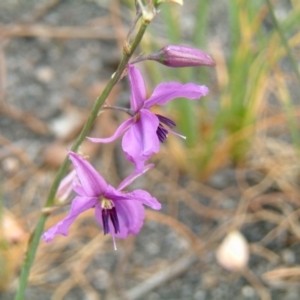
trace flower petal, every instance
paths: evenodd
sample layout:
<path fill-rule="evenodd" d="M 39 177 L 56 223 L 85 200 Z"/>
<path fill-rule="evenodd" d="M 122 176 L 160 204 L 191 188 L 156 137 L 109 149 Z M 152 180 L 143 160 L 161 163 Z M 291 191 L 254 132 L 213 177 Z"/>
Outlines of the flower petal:
<path fill-rule="evenodd" d="M 72 191 L 73 187 L 73 182 L 77 175 L 76 171 L 74 170 L 64 177 L 59 186 L 56 193 L 56 197 L 58 201 L 58 202 L 62 203 L 63 202 L 68 198 Z"/>
<path fill-rule="evenodd" d="M 172 82 L 168 83 L 163 83 L 158 85 L 153 92 L 149 99 L 144 102 L 144 108 L 149 108 L 156 104 L 161 105 L 165 104 L 171 100 L 177 98 L 182 97 L 190 99 L 198 99 L 203 96 L 207 95 L 209 91 L 206 86 L 201 86 L 191 83 L 183 84 L 176 82 Z"/>
<path fill-rule="evenodd" d="M 146 98 L 146 90 L 144 80 L 141 73 L 138 68 L 131 64 L 129 64 L 128 67 L 128 72 L 130 83 L 131 91 L 130 108 L 136 112 L 138 112 L 143 106 L 143 104 Z"/>
<path fill-rule="evenodd" d="M 122 147 L 128 160 L 134 163 L 139 172 L 143 167 L 144 162 L 150 158 L 153 153 L 157 153 L 159 150 L 159 141 L 156 133 L 159 123 L 157 116 L 149 111 L 144 109 L 141 109 L 139 119 L 131 127 L 125 134 L 122 141 Z"/>
<path fill-rule="evenodd" d="M 98 201 L 98 198 L 93 197 L 89 198 L 85 197 L 75 197 L 72 202 L 71 209 L 68 216 L 67 216 L 62 220 L 52 227 L 45 232 L 42 237 L 46 242 L 51 242 L 55 236 L 55 235 L 60 234 L 66 236 L 68 235 L 68 230 L 70 226 L 79 214 L 95 206 Z"/>
<path fill-rule="evenodd" d="M 122 192 L 117 190 L 110 186 L 109 186 L 105 194 L 104 195 L 105 198 L 110 199 L 114 201 L 114 203 L 125 201 L 129 201 L 133 200 L 137 202 L 141 203 L 150 207 L 153 209 L 157 210 L 161 209 L 161 205 L 156 198 L 151 196 L 151 194 L 146 191 L 139 189 L 140 190 L 135 190 L 132 192 Z"/>
<path fill-rule="evenodd" d="M 117 212 L 120 230 L 120 232 L 116 234 L 111 220 L 109 220 L 109 230 L 111 235 L 118 238 L 126 238 L 130 234 L 137 234 L 140 230 L 143 224 L 145 216 L 145 210 L 142 204 L 134 201 L 128 201 L 122 202 L 115 203 L 115 208 Z M 103 228 L 102 215 L 102 209 L 100 205 L 96 205 L 95 210 L 95 218 Z"/>
<path fill-rule="evenodd" d="M 129 185 L 138 177 L 145 173 L 150 169 L 154 167 L 154 164 L 150 164 L 148 165 L 144 165 L 139 169 L 135 169 L 135 171 L 122 181 L 117 188 L 119 191 L 123 189 Z"/>
<path fill-rule="evenodd" d="M 84 159 L 79 155 L 75 153 L 70 151 L 69 156 L 73 164 L 77 174 L 82 187 L 85 192 L 87 196 L 94 197 L 92 196 L 98 197 L 103 194 L 106 190 L 107 188 L 107 184 L 100 174 L 96 171 L 90 163 Z"/>
<path fill-rule="evenodd" d="M 86 196 L 86 192 L 85 191 L 81 185 L 82 184 L 75 184 L 74 186 L 73 184 L 73 190 L 78 194 L 76 195 L 84 197 Z"/>
<path fill-rule="evenodd" d="M 125 238 L 129 235 L 127 234 L 131 234 L 135 235 L 138 234 L 143 224 L 145 217 L 145 210 L 142 204 L 133 201 L 130 201 L 126 202 L 120 202 L 115 204 L 116 209 L 118 216 L 119 221 L 121 230 L 120 229 L 121 232 L 115 235 L 116 237 L 121 238 Z"/>
<path fill-rule="evenodd" d="M 115 140 L 121 136 L 124 132 L 130 128 L 135 121 L 134 122 L 134 118 L 131 118 L 127 120 L 120 125 L 112 136 L 108 138 L 98 138 L 86 137 L 91 141 L 97 143 L 109 143 Z"/>

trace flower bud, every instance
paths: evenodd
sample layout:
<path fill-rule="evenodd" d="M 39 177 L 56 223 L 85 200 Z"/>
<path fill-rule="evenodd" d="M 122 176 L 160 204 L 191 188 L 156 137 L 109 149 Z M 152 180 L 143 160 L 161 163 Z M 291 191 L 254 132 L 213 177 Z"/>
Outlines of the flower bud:
<path fill-rule="evenodd" d="M 77 183 L 78 181 L 77 174 L 75 170 L 73 170 L 65 177 L 64 178 L 61 182 L 56 193 L 56 197 L 57 201 L 61 204 L 65 202 L 71 193 L 73 189 L 73 183 Z"/>
<path fill-rule="evenodd" d="M 214 60 L 210 56 L 204 52 L 198 49 L 191 47 L 187 46 L 175 45 L 169 45 L 164 47 L 158 51 L 146 57 L 149 60 L 153 60 L 170 67 L 183 67 L 206 66 L 215 66 L 216 64 Z"/>

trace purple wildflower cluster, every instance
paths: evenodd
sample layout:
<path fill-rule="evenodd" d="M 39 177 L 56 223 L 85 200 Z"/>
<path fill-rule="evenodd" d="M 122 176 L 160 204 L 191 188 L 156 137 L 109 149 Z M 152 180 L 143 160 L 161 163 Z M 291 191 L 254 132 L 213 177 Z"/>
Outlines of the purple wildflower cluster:
<path fill-rule="evenodd" d="M 43 239 L 48 243 L 58 234 L 67 235 L 70 226 L 79 214 L 94 207 L 96 220 L 102 227 L 105 234 L 109 234 L 114 238 L 125 238 L 130 234 L 137 234 L 142 227 L 145 215 L 144 204 L 156 210 L 161 209 L 161 204 L 145 190 L 135 190 L 131 192 L 123 191 L 133 180 L 154 166 L 150 164 L 146 165 L 151 156 L 159 151 L 160 143 L 165 141 L 169 133 L 173 133 L 183 138 L 186 138 L 171 130 L 176 126 L 175 122 L 167 117 L 153 113 L 150 109 L 155 105 L 163 105 L 176 98 L 183 97 L 192 100 L 196 100 L 208 94 L 208 88 L 191 83 L 183 84 L 177 82 L 161 83 L 154 90 L 151 96 L 147 98 L 144 80 L 140 71 L 134 64 L 129 64 L 127 68 L 131 91 L 130 108 L 126 111 L 131 117 L 121 124 L 112 136 L 107 138 L 87 138 L 93 142 L 100 143 L 110 143 L 123 135 L 122 146 L 126 158 L 135 165 L 134 172 L 121 182 L 119 186 L 115 188 L 108 184 L 89 162 L 80 155 L 70 151 L 69 157 L 74 167 L 73 171 L 62 181 L 57 193 L 57 198 L 61 201 L 65 200 L 72 190 L 78 195 L 72 200 L 71 210 L 65 218 L 49 229 L 43 235 Z M 214 61 L 204 52 L 190 47 L 170 45 L 138 61 L 147 59 L 154 60 L 171 67 L 201 66 L 215 66 Z"/>

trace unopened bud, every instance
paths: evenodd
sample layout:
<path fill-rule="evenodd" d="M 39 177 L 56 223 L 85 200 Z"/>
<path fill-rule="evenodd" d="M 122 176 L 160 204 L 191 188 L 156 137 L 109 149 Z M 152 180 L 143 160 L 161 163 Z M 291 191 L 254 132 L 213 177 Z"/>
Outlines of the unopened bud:
<path fill-rule="evenodd" d="M 65 202 L 71 193 L 73 189 L 74 182 L 77 183 L 78 181 L 77 174 L 75 170 L 73 170 L 65 177 L 64 178 L 61 182 L 56 193 L 56 197 L 57 201 L 61 204 Z"/>
<path fill-rule="evenodd" d="M 146 59 L 156 61 L 164 65 L 171 67 L 184 67 L 205 66 L 215 66 L 216 64 L 214 60 L 206 53 L 198 49 L 191 47 L 187 46 L 175 45 L 169 45 L 164 47 L 158 51 L 146 57 Z"/>

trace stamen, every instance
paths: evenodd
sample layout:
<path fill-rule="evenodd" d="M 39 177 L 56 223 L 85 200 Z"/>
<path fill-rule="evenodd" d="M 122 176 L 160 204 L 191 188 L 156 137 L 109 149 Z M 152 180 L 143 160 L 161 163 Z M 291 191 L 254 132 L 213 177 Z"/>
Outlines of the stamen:
<path fill-rule="evenodd" d="M 102 209 L 102 215 L 103 227 L 104 235 L 108 234 L 109 232 L 109 213 L 107 209 Z"/>
<path fill-rule="evenodd" d="M 160 142 L 162 143 L 166 140 L 168 132 L 169 131 L 162 126 L 164 125 L 159 124 L 159 125 L 156 132 Z"/>
<path fill-rule="evenodd" d="M 110 211 L 110 217 L 114 227 L 115 231 L 116 234 L 120 232 L 119 223 L 116 209 L 115 208 L 114 206 Z"/>
<path fill-rule="evenodd" d="M 106 199 L 105 198 L 101 200 L 102 214 L 102 218 L 104 235 L 108 234 L 110 232 L 109 229 L 109 219 L 110 219 L 113 225 L 115 233 L 116 234 L 120 232 L 120 228 L 119 224 L 118 217 L 116 209 L 112 200 Z"/>
<path fill-rule="evenodd" d="M 101 201 L 101 205 L 102 209 L 112 209 L 114 206 L 114 204 L 112 200 L 104 198 L 102 198 Z"/>
<path fill-rule="evenodd" d="M 164 116 L 157 114 L 156 115 L 158 118 L 160 122 L 161 123 L 162 123 L 169 127 L 170 128 L 172 128 L 176 126 L 176 123 L 172 120 Z"/>
<path fill-rule="evenodd" d="M 156 133 L 160 142 L 163 143 L 166 139 L 168 135 L 169 131 L 170 132 L 180 137 L 185 139 L 186 137 L 177 133 L 172 130 L 170 130 L 177 125 L 176 124 L 173 120 L 172 120 L 164 116 L 156 114 L 157 118 L 158 116 L 159 122 L 160 122 L 158 127 Z M 164 125 L 168 126 L 171 129 L 165 129 Z"/>
<path fill-rule="evenodd" d="M 112 235 L 113 245 L 114 245 L 114 249 L 116 252 L 117 248 L 116 243 L 114 235 Z"/>

